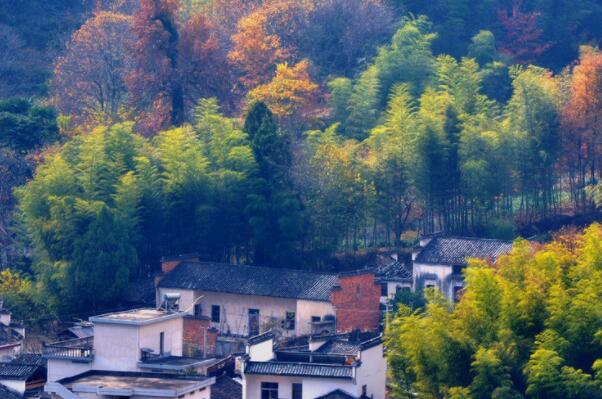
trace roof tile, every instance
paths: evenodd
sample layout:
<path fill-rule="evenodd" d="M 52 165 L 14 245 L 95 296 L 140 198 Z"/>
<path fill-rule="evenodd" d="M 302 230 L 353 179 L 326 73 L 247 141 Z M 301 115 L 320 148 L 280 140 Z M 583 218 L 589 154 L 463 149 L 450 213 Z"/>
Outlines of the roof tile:
<path fill-rule="evenodd" d="M 159 287 L 164 288 L 191 289 L 196 290 L 237 294 L 328 301 L 332 288 L 338 283 L 338 277 L 333 274 L 324 274 L 290 269 L 202 262 L 187 262 L 179 265 L 167 274 L 159 283 Z"/>

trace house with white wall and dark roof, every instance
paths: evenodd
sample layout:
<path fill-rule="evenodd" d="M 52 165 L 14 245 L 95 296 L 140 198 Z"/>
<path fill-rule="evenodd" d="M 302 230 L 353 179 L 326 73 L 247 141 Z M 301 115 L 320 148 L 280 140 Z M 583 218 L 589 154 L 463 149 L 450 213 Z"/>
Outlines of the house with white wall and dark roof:
<path fill-rule="evenodd" d="M 470 258 L 482 259 L 491 263 L 495 263 L 499 257 L 510 252 L 512 248 L 512 242 L 503 240 L 493 239 L 458 237 L 429 237 L 421 240 L 419 245 L 412 255 L 412 263 L 413 285 L 414 290 L 421 290 L 425 288 L 436 288 L 442 291 L 449 299 L 456 300 L 464 286 L 463 270 L 467 265 Z"/>
<path fill-rule="evenodd" d="M 10 310 L 4 308 L 2 300 L 0 298 L 0 361 L 9 361 L 16 357 L 21 353 L 25 336 L 25 329 L 23 325 L 12 320 L 12 314 Z"/>
<path fill-rule="evenodd" d="M 283 268 L 224 264 L 198 261 L 194 256 L 163 259 L 163 275 L 157 279 L 157 304 L 165 294 L 178 294 L 180 298 L 180 309 L 197 318 L 206 318 L 218 332 L 218 346 L 233 337 L 247 338 L 277 327 L 283 336 L 294 336 L 341 331 L 362 330 L 376 330 L 379 325 L 380 287 L 372 270 L 343 274 L 319 273 Z M 238 350 L 244 350 L 244 343 Z"/>
<path fill-rule="evenodd" d="M 356 332 L 347 334 L 312 336 L 306 345 L 296 346 L 276 345 L 274 333 L 268 332 L 249 340 L 245 357 L 242 363 L 243 389 L 243 399 L 273 399 L 362 398 L 385 399 L 386 363 L 383 353 L 381 334 Z"/>
<path fill-rule="evenodd" d="M 148 308 L 103 314 L 89 318 L 94 330 L 94 336 L 47 344 L 43 355 L 48 361 L 48 381 L 45 386 L 45 391 L 51 398 L 72 399 L 101 399 L 119 397 L 138 399 L 150 397 L 173 399 L 184 396 L 194 399 L 211 399 L 211 386 L 215 381 L 214 377 L 205 375 L 207 368 L 219 360 L 211 357 L 188 357 L 183 355 L 184 344 L 185 314 L 178 311 L 174 303 L 168 304 L 161 308 Z"/>

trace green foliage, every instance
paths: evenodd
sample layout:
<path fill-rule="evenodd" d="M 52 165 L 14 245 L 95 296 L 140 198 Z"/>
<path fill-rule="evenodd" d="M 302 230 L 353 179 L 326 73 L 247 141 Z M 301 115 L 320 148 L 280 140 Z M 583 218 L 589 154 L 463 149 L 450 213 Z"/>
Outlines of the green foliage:
<path fill-rule="evenodd" d="M 250 198 L 258 195 L 257 179 L 258 169 L 251 146 L 244 133 L 235 122 L 219 114 L 215 100 L 203 100 L 198 108 L 197 123 L 194 128 L 188 126 L 163 132 L 151 141 L 132 133 L 132 124 L 120 124 L 109 128 L 101 127 L 84 136 L 79 136 L 66 143 L 60 151 L 48 157 L 38 169 L 34 179 L 18 191 L 19 205 L 36 252 L 35 267 L 40 286 L 53 309 L 60 311 L 103 308 L 119 299 L 129 281 L 134 278 L 146 278 L 157 269 L 157 261 L 162 254 L 191 252 L 201 250 L 213 259 L 222 260 L 239 257 L 251 238 L 250 217 L 245 211 Z"/>
<path fill-rule="evenodd" d="M 55 112 L 52 108 L 36 105 L 24 99 L 10 99 L 8 100 L 0 101 L 0 146 L 9 148 L 20 153 L 24 153 L 41 147 L 58 140 L 59 135 Z"/>
<path fill-rule="evenodd" d="M 408 83 L 414 95 L 421 93 L 430 79 L 434 64 L 434 60 L 430 46 L 437 35 L 432 32 L 432 26 L 426 17 L 422 16 L 417 18 L 406 18 L 402 19 L 402 25 L 394 35 L 390 45 L 381 47 L 374 61 L 374 65 L 377 69 L 380 86 L 380 100 L 383 104 L 388 97 L 393 86 L 401 82 Z"/>
<path fill-rule="evenodd" d="M 516 242 L 512 253 L 499 259 L 494 268 L 481 261 L 473 261 L 465 271 L 466 287 L 459 303 L 454 306 L 431 295 L 424 313 L 412 313 L 404 307 L 388 325 L 386 333 L 389 356 L 389 369 L 394 382 L 394 398 L 405 398 L 411 395 L 428 398 L 448 397 L 467 398 L 600 398 L 602 391 L 598 374 L 602 355 L 602 346 L 599 339 L 602 323 L 599 311 L 602 299 L 600 263 L 602 227 L 594 223 L 581 235 L 564 236 L 540 249 L 534 249 L 525 241 Z"/>
<path fill-rule="evenodd" d="M 249 138 L 251 147 L 259 168 L 259 178 L 256 183 L 258 190 L 249 200 L 247 211 L 250 216 L 250 222 L 255 240 L 254 262 L 262 264 L 282 265 L 281 259 L 286 258 L 290 259 L 294 258 L 293 254 L 298 250 L 304 224 L 301 206 L 296 194 L 291 188 L 290 168 L 292 157 L 289 138 L 286 132 L 279 130 L 269 109 L 263 102 L 257 102 L 250 109 L 245 120 L 244 129 Z"/>

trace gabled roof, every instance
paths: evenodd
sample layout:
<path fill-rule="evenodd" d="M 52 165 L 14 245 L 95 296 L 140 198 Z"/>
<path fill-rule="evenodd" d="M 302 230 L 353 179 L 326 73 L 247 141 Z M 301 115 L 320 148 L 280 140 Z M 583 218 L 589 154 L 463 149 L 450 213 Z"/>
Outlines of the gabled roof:
<path fill-rule="evenodd" d="M 15 380 L 24 381 L 28 379 L 37 371 L 39 366 L 31 365 L 27 365 L 7 363 L 0 363 L 0 379 L 11 380 Z"/>
<path fill-rule="evenodd" d="M 512 242 L 494 239 L 472 238 L 440 237 L 435 237 L 420 252 L 413 263 L 439 264 L 452 265 L 467 265 L 467 258 L 477 258 L 494 261 L 500 256 L 510 252 L 512 248 Z"/>
<path fill-rule="evenodd" d="M 10 361 L 10 364 L 41 366 L 46 367 L 47 365 L 47 360 L 42 354 L 34 353 L 21 353 L 14 359 Z"/>
<path fill-rule="evenodd" d="M 0 385 L 0 398 L 5 399 L 21 399 L 20 395 L 17 394 L 11 390 L 7 388 L 2 385 Z"/>
<path fill-rule="evenodd" d="M 216 377 L 216 381 L 211 387 L 211 399 L 242 399 L 242 385 L 238 382 L 231 378 L 227 376 Z"/>
<path fill-rule="evenodd" d="M 21 343 L 24 337 L 12 328 L 9 328 L 1 324 L 0 325 L 0 346 L 4 345 L 15 344 Z"/>
<path fill-rule="evenodd" d="M 331 291 L 338 282 L 338 275 L 317 273 L 291 269 L 241 265 L 235 265 L 207 262 L 184 262 L 165 275 L 159 284 L 160 288 L 186 289 L 237 294 L 325 301 L 329 301 Z"/>
<path fill-rule="evenodd" d="M 412 272 L 401 262 L 396 260 L 392 260 L 391 262 L 377 266 L 376 271 L 376 278 L 387 281 L 412 281 Z"/>
<path fill-rule="evenodd" d="M 357 399 L 357 397 L 350 394 L 340 389 L 337 389 L 325 395 L 315 398 L 316 399 Z"/>
<path fill-rule="evenodd" d="M 353 370 L 354 366 L 326 364 L 292 362 L 268 361 L 263 362 L 249 361 L 245 363 L 244 372 L 246 374 L 274 375 L 285 376 L 294 376 L 326 378 L 338 378 L 349 379 L 353 378 Z"/>
<path fill-rule="evenodd" d="M 330 339 L 313 352 L 318 353 L 331 354 L 344 355 L 357 355 L 361 350 L 361 345 L 358 341 L 357 343 L 345 341 L 340 340 Z"/>

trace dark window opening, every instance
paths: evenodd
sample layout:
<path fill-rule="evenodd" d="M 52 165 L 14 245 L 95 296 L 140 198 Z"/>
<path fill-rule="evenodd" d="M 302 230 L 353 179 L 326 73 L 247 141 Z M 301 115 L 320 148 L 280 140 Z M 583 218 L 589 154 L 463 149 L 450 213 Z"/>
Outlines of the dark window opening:
<path fill-rule="evenodd" d="M 385 297 L 388 296 L 388 284 L 386 283 L 382 283 L 381 286 L 381 296 Z"/>
<path fill-rule="evenodd" d="M 261 382 L 261 399 L 278 399 L 278 383 L 266 382 Z"/>
<path fill-rule="evenodd" d="M 164 353 L 164 332 L 160 332 L 159 343 L 159 352 L 162 356 Z"/>
<path fill-rule="evenodd" d="M 453 289 L 453 298 L 455 302 L 457 302 L 461 299 L 463 292 L 463 287 L 461 286 L 455 286 Z"/>
<path fill-rule="evenodd" d="M 300 383 L 293 383 L 292 386 L 292 399 L 302 399 L 302 384 Z"/>
<path fill-rule="evenodd" d="M 461 275 L 462 273 L 463 267 L 460 265 L 453 265 L 452 268 L 452 274 L 455 275 Z"/>
<path fill-rule="evenodd" d="M 285 324 L 285 328 L 288 330 L 294 330 L 295 328 L 295 312 L 286 312 Z"/>
<path fill-rule="evenodd" d="M 365 396 L 363 397 L 367 396 L 367 385 L 363 385 L 362 388 L 362 396 Z"/>
<path fill-rule="evenodd" d="M 260 313 L 259 309 L 249 309 L 248 312 L 248 320 L 249 336 L 254 336 L 259 334 L 260 325 Z"/>
<path fill-rule="evenodd" d="M 218 305 L 212 305 L 211 312 L 211 321 L 217 323 L 221 322 L 220 321 L 220 306 Z"/>
<path fill-rule="evenodd" d="M 194 307 L 194 317 L 196 318 L 200 318 L 202 315 L 202 309 L 201 304 L 195 304 Z"/>
<path fill-rule="evenodd" d="M 321 321 L 321 317 L 319 316 L 311 316 L 311 322 L 313 323 L 317 323 Z"/>

